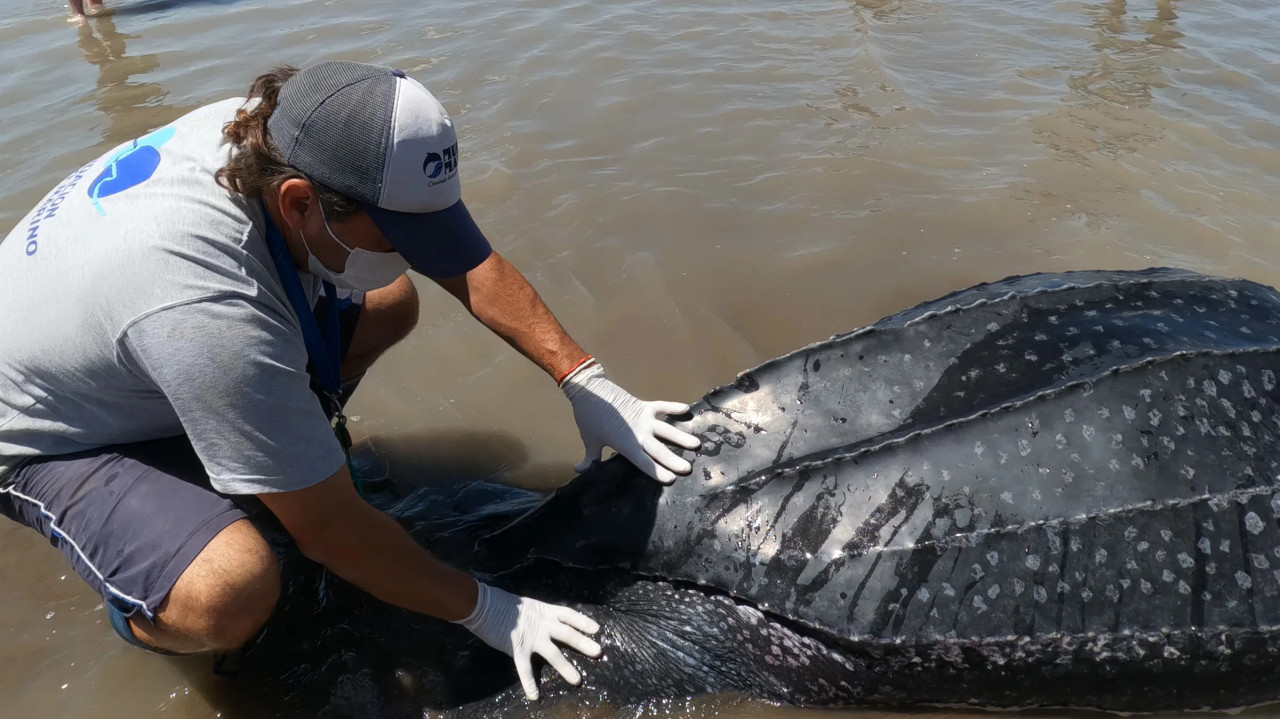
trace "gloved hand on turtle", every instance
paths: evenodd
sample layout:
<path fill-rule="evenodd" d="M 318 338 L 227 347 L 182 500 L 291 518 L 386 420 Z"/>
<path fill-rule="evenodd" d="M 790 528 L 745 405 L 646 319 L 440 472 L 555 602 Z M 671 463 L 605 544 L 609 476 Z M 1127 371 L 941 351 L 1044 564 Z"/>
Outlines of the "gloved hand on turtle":
<path fill-rule="evenodd" d="M 584 459 L 573 468 L 580 473 L 600 459 L 603 446 L 611 447 L 651 477 L 664 484 L 672 484 L 678 475 L 687 475 L 692 468 L 689 462 L 677 455 L 664 441 L 690 450 L 698 448 L 702 442 L 696 437 L 665 422 L 665 417 L 686 414 L 690 408 L 688 404 L 668 401 L 642 401 L 611 381 L 606 375 L 603 367 L 592 357 L 588 356 L 559 381 L 559 385 L 570 401 L 586 450 Z"/>
<path fill-rule="evenodd" d="M 567 660 L 557 642 L 564 644 L 591 658 L 601 656 L 601 646 L 587 636 L 600 630 L 597 622 L 571 608 L 548 604 L 532 598 L 518 596 L 477 581 L 478 595 L 476 606 L 471 615 L 455 622 L 465 627 L 490 646 L 513 657 L 523 690 L 530 700 L 538 700 L 539 694 L 531 663 L 532 654 L 540 654 L 569 684 L 578 685 L 581 681 L 581 673 Z"/>

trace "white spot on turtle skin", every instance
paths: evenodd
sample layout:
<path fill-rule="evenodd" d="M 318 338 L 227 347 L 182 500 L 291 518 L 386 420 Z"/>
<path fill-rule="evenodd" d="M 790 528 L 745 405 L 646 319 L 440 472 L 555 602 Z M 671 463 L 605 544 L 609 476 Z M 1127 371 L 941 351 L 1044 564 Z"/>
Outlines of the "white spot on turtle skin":
<path fill-rule="evenodd" d="M 1080 595 L 1081 599 L 1086 602 L 1090 601 L 1094 595 L 1092 591 L 1086 588 L 1081 590 Z"/>
<path fill-rule="evenodd" d="M 1041 559 L 1038 555 L 1032 554 L 1027 556 L 1024 562 L 1026 567 L 1034 572 L 1039 569 L 1041 565 Z"/>
<path fill-rule="evenodd" d="M 1025 588 L 1025 582 L 1017 578 L 1013 578 L 1013 590 L 1015 596 L 1019 596 L 1024 592 Z"/>
<path fill-rule="evenodd" d="M 1138 534 L 1138 530 L 1134 526 L 1129 526 L 1124 530 L 1123 535 L 1124 539 L 1131 542 Z"/>
<path fill-rule="evenodd" d="M 1173 534 L 1171 530 L 1167 529 L 1161 529 L 1159 533 L 1162 540 L 1166 542 L 1170 542 L 1173 538 Z"/>
<path fill-rule="evenodd" d="M 1069 593 L 1071 588 L 1070 585 L 1063 581 L 1059 580 L 1057 583 L 1057 592 L 1060 594 L 1065 594 Z"/>
<path fill-rule="evenodd" d="M 975 595 L 973 601 L 973 605 L 979 614 L 985 613 L 989 609 L 985 602 L 980 595 Z"/>
<path fill-rule="evenodd" d="M 954 597 L 956 594 L 954 587 L 948 583 L 944 582 L 942 586 L 944 595 L 950 597 Z"/>
<path fill-rule="evenodd" d="M 1228 417 L 1234 419 L 1236 416 L 1236 411 L 1233 404 L 1227 398 L 1220 398 L 1219 403 Z"/>
<path fill-rule="evenodd" d="M 1176 577 L 1170 570 L 1166 569 L 1162 571 L 1161 578 L 1163 582 L 1169 583 L 1175 580 Z"/>
<path fill-rule="evenodd" d="M 1090 425 L 1084 424 L 1081 430 L 1083 436 L 1085 440 L 1090 441 L 1093 439 L 1096 434 L 1094 428 Z"/>
<path fill-rule="evenodd" d="M 1216 574 L 1216 563 L 1211 561 L 1206 563 L 1205 568 L 1205 573 L 1211 575 Z"/>
<path fill-rule="evenodd" d="M 998 453 L 999 457 L 999 464 L 1002 465 L 1006 464 L 1010 456 L 1005 452 L 1001 451 Z"/>
<path fill-rule="evenodd" d="M 985 449 L 984 445 L 980 440 L 975 443 L 974 451 L 977 456 L 981 457 Z"/>
<path fill-rule="evenodd" d="M 1136 410 L 1128 405 L 1123 405 L 1122 408 L 1124 417 L 1127 421 L 1131 421 L 1136 418 Z"/>
<path fill-rule="evenodd" d="M 1135 454 L 1131 456 L 1130 463 L 1136 468 L 1140 469 L 1144 467 L 1146 463 L 1142 459 Z"/>
<path fill-rule="evenodd" d="M 1141 579 L 1139 586 L 1142 593 L 1149 595 L 1153 593 L 1154 589 L 1153 585 L 1145 579 Z"/>
<path fill-rule="evenodd" d="M 1118 602 L 1120 598 L 1120 593 L 1113 584 L 1108 584 L 1103 593 L 1113 602 Z"/>
<path fill-rule="evenodd" d="M 1255 553 L 1251 553 L 1250 556 L 1254 567 L 1258 569 L 1269 569 L 1270 565 L 1265 555 Z"/>
<path fill-rule="evenodd" d="M 1101 407 L 1097 412 L 1098 416 L 1103 419 L 1107 419 L 1110 418 L 1111 414 L 1110 410 L 1106 407 Z"/>
<path fill-rule="evenodd" d="M 1144 552 L 1149 549 L 1150 545 L 1147 541 L 1144 540 L 1137 543 L 1136 548 L 1138 552 Z"/>
<path fill-rule="evenodd" d="M 1039 358 L 1037 354 L 1031 350 L 1027 350 L 1024 354 L 1025 359 L 1030 362 L 1037 362 Z"/>
<path fill-rule="evenodd" d="M 1220 369 L 1218 373 L 1217 379 L 1221 384 L 1226 385 L 1230 383 L 1232 379 L 1231 375 L 1228 371 L 1224 369 Z"/>
<path fill-rule="evenodd" d="M 1000 499 L 1004 502 L 1011 505 L 1015 503 L 1011 492 L 1004 492 L 1000 494 Z"/>
<path fill-rule="evenodd" d="M 955 512 L 954 519 L 955 523 L 958 528 L 963 528 L 967 527 L 972 517 L 973 513 L 971 509 L 964 507 L 960 507 Z"/>
<path fill-rule="evenodd" d="M 999 561 L 999 553 L 995 551 L 990 551 L 986 553 L 986 558 L 989 564 L 993 567 L 997 566 Z"/>
<path fill-rule="evenodd" d="M 1070 423 L 1074 421 L 1075 417 L 1074 412 L 1071 408 L 1066 408 L 1063 413 L 1064 420 L 1066 423 Z"/>
<path fill-rule="evenodd" d="M 1020 439 L 1018 442 L 1018 449 L 1021 456 L 1026 456 L 1031 453 L 1032 449 L 1031 445 L 1028 441 L 1024 439 Z"/>
<path fill-rule="evenodd" d="M 1044 603 L 1047 599 L 1047 593 L 1043 586 L 1037 585 L 1033 589 L 1033 597 L 1037 603 Z"/>
<path fill-rule="evenodd" d="M 1122 589 L 1126 590 L 1129 589 L 1132 583 L 1130 579 L 1124 578 L 1119 580 L 1119 584 L 1121 585 Z"/>
<path fill-rule="evenodd" d="M 1074 472 L 1064 469 L 1061 472 L 1064 484 L 1069 485 L 1072 483 L 1075 476 Z"/>
<path fill-rule="evenodd" d="M 1177 555 L 1177 560 L 1180 566 L 1185 569 L 1188 569 L 1194 566 L 1195 561 L 1187 552 L 1182 552 Z"/>
<path fill-rule="evenodd" d="M 1180 471 L 1180 473 L 1188 479 L 1192 479 L 1195 474 L 1195 470 L 1187 465 L 1183 465 Z"/>
<path fill-rule="evenodd" d="M 999 324 L 993 321 L 988 324 L 986 328 L 989 332 L 994 332 L 999 330 L 1000 326 Z"/>
<path fill-rule="evenodd" d="M 1070 537 L 1069 543 L 1069 547 L 1071 551 L 1076 552 L 1080 551 L 1083 545 L 1079 537 L 1074 535 Z"/>
<path fill-rule="evenodd" d="M 1246 514 L 1244 520 L 1245 526 L 1250 534 L 1257 535 L 1261 533 L 1265 527 L 1264 523 L 1255 512 L 1251 511 Z"/>
<path fill-rule="evenodd" d="M 1149 423 L 1153 427 L 1158 427 L 1163 417 L 1163 416 L 1158 409 L 1153 409 L 1148 414 Z"/>
<path fill-rule="evenodd" d="M 1217 397 L 1217 385 L 1210 380 L 1204 380 L 1201 385 L 1201 389 L 1203 393 L 1211 397 Z"/>
<path fill-rule="evenodd" d="M 1139 393 L 1143 400 L 1148 404 L 1152 402 L 1152 389 L 1140 389 Z"/>
<path fill-rule="evenodd" d="M 1270 391 L 1276 388 L 1276 384 L 1275 375 L 1273 371 L 1268 369 L 1261 370 L 1261 380 L 1265 391 Z"/>
<path fill-rule="evenodd" d="M 1212 548 L 1211 543 L 1207 537 L 1201 537 L 1197 543 L 1197 547 L 1201 553 L 1208 555 L 1211 554 Z"/>
<path fill-rule="evenodd" d="M 951 477 L 949 470 L 944 469 L 940 471 L 943 482 L 948 482 Z"/>
<path fill-rule="evenodd" d="M 985 572 L 980 564 L 974 563 L 971 567 L 971 573 L 975 580 L 981 580 L 985 576 Z"/>
<path fill-rule="evenodd" d="M 915 597 L 921 602 L 926 604 L 929 600 L 931 595 L 927 588 L 922 585 L 917 591 Z"/>
<path fill-rule="evenodd" d="M 1244 398 L 1248 399 L 1252 399 L 1256 397 L 1256 393 L 1248 381 L 1242 381 L 1241 386 L 1241 390 Z"/>
<path fill-rule="evenodd" d="M 1095 552 L 1094 556 L 1094 560 L 1095 566 L 1103 564 L 1107 560 L 1108 556 L 1108 552 L 1102 548 L 1098 548 Z"/>
<path fill-rule="evenodd" d="M 1164 549 L 1160 549 L 1155 552 L 1155 559 L 1158 561 L 1163 561 L 1167 558 L 1168 554 Z"/>
<path fill-rule="evenodd" d="M 1252 588 L 1253 584 L 1250 575 L 1243 571 L 1237 571 L 1235 574 L 1235 578 L 1239 586 L 1243 589 L 1247 590 Z"/>
<path fill-rule="evenodd" d="M 988 589 L 987 594 L 988 597 L 993 600 L 1000 594 L 1001 590 L 1000 586 L 998 584 L 994 584 Z"/>
<path fill-rule="evenodd" d="M 1060 450 L 1065 448 L 1067 445 L 1067 441 L 1064 435 L 1060 433 L 1056 434 L 1054 441 L 1056 448 Z"/>

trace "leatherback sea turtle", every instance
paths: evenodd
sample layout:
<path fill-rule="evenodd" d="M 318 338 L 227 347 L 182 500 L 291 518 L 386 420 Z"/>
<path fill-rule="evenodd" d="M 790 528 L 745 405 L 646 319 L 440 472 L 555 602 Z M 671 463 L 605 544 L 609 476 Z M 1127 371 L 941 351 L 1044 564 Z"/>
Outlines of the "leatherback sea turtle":
<path fill-rule="evenodd" d="M 1170 269 L 1025 275 L 963 290 L 763 364 L 699 400 L 682 426 L 703 438 L 691 475 L 663 488 L 619 458 L 597 465 L 549 496 L 488 484 L 432 486 L 387 507 L 440 556 L 512 590 L 571 605 L 601 621 L 602 660 L 584 660 L 585 685 L 571 689 L 545 670 L 542 706 L 556 701 L 629 703 L 728 691 L 802 705 L 1080 706 L 1124 711 L 1237 707 L 1280 699 L 1280 390 L 1280 294 L 1262 285 Z M 420 717 L 424 706 L 476 717 L 529 711 L 506 660 L 455 627 L 389 609 L 332 580 L 321 586 L 299 570 L 290 584 L 281 621 L 292 650 L 314 659 L 273 680 L 277 689 L 303 696 L 320 681 L 331 685 L 320 713 Z"/>

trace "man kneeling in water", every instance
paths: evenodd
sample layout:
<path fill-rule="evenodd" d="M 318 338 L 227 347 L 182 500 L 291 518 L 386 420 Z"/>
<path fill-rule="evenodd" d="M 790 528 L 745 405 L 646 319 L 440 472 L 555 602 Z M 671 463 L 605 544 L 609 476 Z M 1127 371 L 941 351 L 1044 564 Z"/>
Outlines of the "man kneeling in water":
<path fill-rule="evenodd" d="M 280 592 L 279 567 L 262 537 L 229 496 L 254 494 L 279 519 L 305 555 L 384 601 L 461 624 L 514 659 L 527 694 L 536 698 L 530 655 L 539 653 L 571 683 L 581 679 L 556 643 L 598 656 L 597 623 L 573 610 L 507 594 L 436 561 L 393 521 L 359 498 L 346 464 L 342 404 L 366 369 L 416 324 L 419 298 L 405 272 L 412 267 L 454 294 L 473 315 L 557 380 L 571 402 L 591 462 L 609 445 L 664 483 L 691 469 L 662 440 L 693 449 L 699 440 L 662 421 L 688 405 L 640 401 L 611 382 L 561 327 L 523 276 L 492 249 L 460 200 L 456 136 L 445 110 L 421 84 L 390 68 L 343 61 L 263 74 L 244 98 L 214 103 L 109 153 L 74 172 L 24 217 L 0 247 L 0 512 L 43 533 L 104 598 L 118 633 L 137 646 L 179 654 L 234 649 L 255 636 L 272 612 Z"/>

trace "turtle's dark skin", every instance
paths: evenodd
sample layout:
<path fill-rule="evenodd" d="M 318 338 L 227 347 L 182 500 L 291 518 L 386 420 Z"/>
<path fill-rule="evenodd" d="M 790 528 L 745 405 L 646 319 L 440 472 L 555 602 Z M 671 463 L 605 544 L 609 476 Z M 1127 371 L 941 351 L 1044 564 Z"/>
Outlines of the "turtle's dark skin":
<path fill-rule="evenodd" d="M 386 507 L 441 557 L 506 589 L 575 607 L 601 622 L 602 659 L 574 658 L 586 677 L 576 689 L 544 670 L 541 703 L 526 703 L 507 660 L 456 627 L 389 608 L 332 579 L 321 588 L 304 561 L 287 563 L 288 594 L 275 624 L 307 664 L 265 680 L 272 690 L 304 696 L 322 686 L 327 716 L 421 716 L 424 707 L 475 716 L 535 714 L 560 702 L 621 704 L 728 691 L 800 705 L 967 705 L 987 707 L 1073 706 L 1125 711 L 1240 707 L 1280 699 L 1280 411 L 1280 293 L 1255 283 L 1158 270 L 1027 275 L 970 288 L 766 363 L 705 396 L 678 426 L 703 438 L 691 475 L 663 488 L 619 458 L 597 465 L 549 496 L 488 484 L 431 486 Z M 271 633 L 245 665 L 275 653 Z"/>

